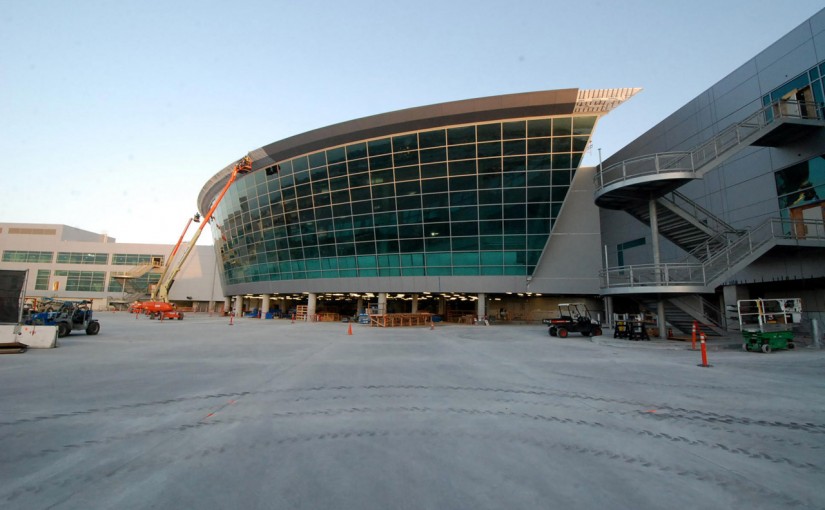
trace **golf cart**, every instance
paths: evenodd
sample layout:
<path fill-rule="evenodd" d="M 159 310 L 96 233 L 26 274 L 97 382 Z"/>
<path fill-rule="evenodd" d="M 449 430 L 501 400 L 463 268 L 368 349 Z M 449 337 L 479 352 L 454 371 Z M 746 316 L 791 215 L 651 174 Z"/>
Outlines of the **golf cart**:
<path fill-rule="evenodd" d="M 566 303 L 558 305 L 559 311 L 559 318 L 543 319 L 543 324 L 548 325 L 548 332 L 550 336 L 557 336 L 562 338 L 566 338 L 570 332 L 578 332 L 587 337 L 603 335 L 599 323 L 592 318 L 588 309 L 584 303 Z"/>

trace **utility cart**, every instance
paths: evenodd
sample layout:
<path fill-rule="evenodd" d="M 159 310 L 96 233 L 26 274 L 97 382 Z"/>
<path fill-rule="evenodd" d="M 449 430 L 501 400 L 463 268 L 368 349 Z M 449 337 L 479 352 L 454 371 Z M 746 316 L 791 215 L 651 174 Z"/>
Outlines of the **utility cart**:
<path fill-rule="evenodd" d="M 802 304 L 799 298 L 766 299 L 738 300 L 737 305 L 738 317 L 744 341 L 742 345 L 743 350 L 753 352 L 761 351 L 767 353 L 777 350 L 795 348 L 792 326 L 801 322 Z"/>
<path fill-rule="evenodd" d="M 602 335 L 602 331 L 598 321 L 593 319 L 587 307 L 584 303 L 565 303 L 558 305 L 559 311 L 559 317 L 542 320 L 543 324 L 548 325 L 548 332 L 550 336 L 557 336 L 562 338 L 566 338 L 570 332 L 578 332 L 587 337 L 598 336 Z"/>

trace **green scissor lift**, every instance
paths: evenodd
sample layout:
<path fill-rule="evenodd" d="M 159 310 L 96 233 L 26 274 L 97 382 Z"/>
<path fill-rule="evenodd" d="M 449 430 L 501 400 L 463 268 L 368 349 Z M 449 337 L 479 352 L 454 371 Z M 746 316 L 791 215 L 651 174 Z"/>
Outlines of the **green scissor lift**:
<path fill-rule="evenodd" d="M 795 347 L 792 328 L 794 324 L 799 324 L 801 320 L 801 298 L 784 298 L 774 299 L 763 299 L 741 300 L 737 301 L 738 318 L 744 341 L 742 346 L 745 351 L 757 352 L 761 351 L 766 353 L 781 349 L 791 349 Z"/>

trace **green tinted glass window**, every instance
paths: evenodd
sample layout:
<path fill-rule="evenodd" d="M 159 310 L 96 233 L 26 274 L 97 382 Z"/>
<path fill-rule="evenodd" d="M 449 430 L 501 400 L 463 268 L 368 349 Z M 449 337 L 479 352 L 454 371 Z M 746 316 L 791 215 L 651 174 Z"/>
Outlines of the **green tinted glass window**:
<path fill-rule="evenodd" d="M 424 179 L 434 177 L 439 177 L 447 175 L 447 163 L 434 163 L 436 164 L 421 165 L 421 178 Z"/>
<path fill-rule="evenodd" d="M 501 123 L 494 123 L 492 124 L 485 124 L 477 126 L 478 140 L 480 142 L 501 140 Z"/>
<path fill-rule="evenodd" d="M 526 123 L 523 121 L 514 121 L 512 122 L 507 122 L 503 123 L 503 138 L 506 140 L 511 139 L 526 138 Z"/>
<path fill-rule="evenodd" d="M 571 164 L 572 162 L 570 154 L 556 154 L 552 156 L 552 169 L 567 169 L 571 168 Z"/>
<path fill-rule="evenodd" d="M 383 139 L 375 140 L 368 142 L 368 152 L 369 156 L 373 156 L 377 155 L 388 154 L 392 152 L 391 140 L 388 137 Z"/>
<path fill-rule="evenodd" d="M 589 137 L 585 136 L 576 136 L 578 137 L 573 137 L 572 142 L 572 150 L 579 152 L 586 150 Z"/>
<path fill-rule="evenodd" d="M 515 140 L 513 141 L 507 141 L 503 142 L 503 152 L 505 156 L 517 155 L 521 155 L 526 153 L 526 140 Z"/>
<path fill-rule="evenodd" d="M 448 159 L 452 161 L 453 160 L 457 160 L 475 158 L 476 156 L 476 148 L 475 144 L 465 144 L 467 145 L 451 146 L 448 149 Z"/>
<path fill-rule="evenodd" d="M 568 136 L 572 134 L 572 119 L 568 117 L 566 118 L 557 118 L 553 119 L 553 136 Z"/>
<path fill-rule="evenodd" d="M 571 149 L 571 137 L 558 137 L 553 139 L 553 152 L 569 152 Z"/>
<path fill-rule="evenodd" d="M 395 180 L 398 181 L 416 180 L 420 178 L 419 166 L 415 165 L 413 166 L 409 166 L 397 168 L 395 170 Z"/>
<path fill-rule="evenodd" d="M 551 153 L 551 138 L 538 138 L 536 139 L 530 139 L 528 142 L 528 154 L 532 154 Z"/>
<path fill-rule="evenodd" d="M 589 135 L 592 131 L 596 121 L 597 116 L 587 116 L 585 117 L 577 117 L 573 118 L 573 134 L 578 134 Z"/>
<path fill-rule="evenodd" d="M 462 176 L 460 177 L 452 177 L 449 181 L 449 187 L 451 191 L 466 190 L 477 189 L 477 180 L 475 176 Z"/>
<path fill-rule="evenodd" d="M 414 133 L 410 134 L 393 137 L 392 142 L 394 151 L 397 152 L 413 150 L 418 148 L 418 142 L 417 135 Z"/>
<path fill-rule="evenodd" d="M 391 168 L 393 164 L 392 155 L 382 155 L 382 156 L 369 157 L 369 166 L 370 170 L 374 171 L 378 170 Z"/>
<path fill-rule="evenodd" d="M 479 204 L 500 204 L 502 201 L 502 192 L 499 188 L 494 190 L 479 190 L 478 196 Z"/>
<path fill-rule="evenodd" d="M 309 155 L 309 162 L 310 168 L 325 167 L 327 163 L 326 158 L 326 152 L 318 152 Z"/>
<path fill-rule="evenodd" d="M 446 135 L 445 130 L 441 129 L 441 130 L 428 131 L 419 133 L 419 147 L 422 148 L 440 147 L 446 145 Z"/>
<path fill-rule="evenodd" d="M 420 151 L 420 163 L 432 163 L 437 162 L 446 161 L 446 149 L 443 147 L 440 148 L 430 149 Z"/>
<path fill-rule="evenodd" d="M 419 163 L 418 155 L 418 151 L 414 150 L 409 151 L 394 153 L 393 160 L 395 166 L 403 166 L 417 164 Z"/>
<path fill-rule="evenodd" d="M 447 130 L 447 139 L 449 145 L 453 145 L 471 143 L 475 142 L 475 126 L 463 126 L 461 127 L 451 128 Z"/>
<path fill-rule="evenodd" d="M 357 143 L 346 147 L 347 160 L 354 160 L 366 157 L 367 151 L 366 143 Z"/>
<path fill-rule="evenodd" d="M 478 236 L 473 236 L 471 237 L 452 237 L 452 251 L 478 251 L 479 247 Z"/>
<path fill-rule="evenodd" d="M 501 156 L 502 154 L 502 146 L 501 142 L 497 141 L 495 142 L 490 142 L 482 143 L 478 144 L 477 152 L 479 158 L 483 158 Z"/>
<path fill-rule="evenodd" d="M 537 137 L 546 137 L 551 136 L 552 132 L 551 127 L 551 119 L 538 119 L 536 120 L 530 120 L 527 124 L 528 136 L 532 138 Z"/>
<path fill-rule="evenodd" d="M 433 194 L 424 194 L 420 197 L 424 208 L 430 209 L 428 208 L 444 207 L 448 206 L 448 197 L 447 193 L 437 193 Z"/>
<path fill-rule="evenodd" d="M 295 158 L 292 160 L 293 170 L 293 174 L 297 174 L 308 169 L 309 167 L 308 159 L 305 155 L 301 157 Z"/>
<path fill-rule="evenodd" d="M 327 160 L 329 164 L 338 163 L 345 161 L 346 155 L 345 149 L 342 147 L 332 149 L 328 150 L 327 149 L 326 154 Z"/>

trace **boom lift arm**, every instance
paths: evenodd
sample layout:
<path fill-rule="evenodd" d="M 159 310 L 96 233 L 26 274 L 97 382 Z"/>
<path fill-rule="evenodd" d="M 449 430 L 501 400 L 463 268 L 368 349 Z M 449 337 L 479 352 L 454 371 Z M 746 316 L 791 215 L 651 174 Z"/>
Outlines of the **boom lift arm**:
<path fill-rule="evenodd" d="M 203 229 L 208 223 L 217 207 L 230 187 L 239 176 L 247 173 L 252 170 L 252 161 L 251 157 L 247 155 L 240 160 L 235 165 L 229 179 L 207 213 L 202 219 L 200 226 L 197 230 L 172 271 L 167 279 L 159 281 L 156 290 L 156 294 L 153 293 L 153 301 L 169 303 L 169 292 L 177 275 L 194 247 Z"/>
<path fill-rule="evenodd" d="M 163 282 L 173 262 L 174 258 L 182 243 L 184 237 L 188 229 L 192 222 L 199 223 L 200 221 L 200 214 L 196 212 L 193 217 L 189 218 L 187 223 L 177 243 L 166 260 L 164 267 L 158 282 Z M 157 301 L 158 295 L 159 285 L 155 285 L 151 292 L 150 299 L 152 301 Z"/>

